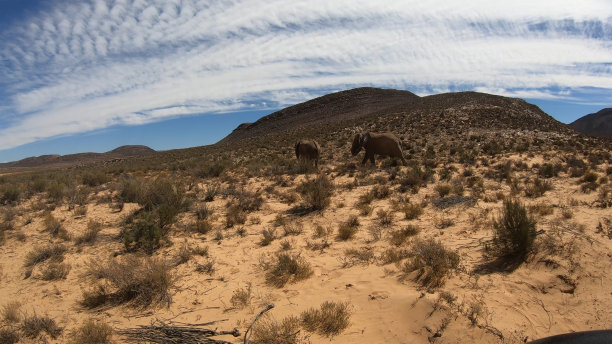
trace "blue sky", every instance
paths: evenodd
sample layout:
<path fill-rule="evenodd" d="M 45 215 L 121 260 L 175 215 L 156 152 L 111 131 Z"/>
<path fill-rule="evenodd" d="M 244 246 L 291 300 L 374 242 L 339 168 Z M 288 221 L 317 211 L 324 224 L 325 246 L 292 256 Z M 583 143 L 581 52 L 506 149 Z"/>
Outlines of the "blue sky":
<path fill-rule="evenodd" d="M 404 89 L 423 95 L 452 91 L 471 90 L 527 99 L 562 122 L 570 122 L 581 116 L 612 105 L 612 0 L 555 1 L 541 0 L 400 1 L 384 0 L 289 1 L 255 0 L 234 1 L 158 0 L 74 0 L 68 1 L 0 0 L 0 161 L 10 161 L 34 155 L 91 151 L 103 152 L 125 144 L 143 144 L 161 150 L 215 143 L 240 123 L 329 92 L 363 86 Z"/>

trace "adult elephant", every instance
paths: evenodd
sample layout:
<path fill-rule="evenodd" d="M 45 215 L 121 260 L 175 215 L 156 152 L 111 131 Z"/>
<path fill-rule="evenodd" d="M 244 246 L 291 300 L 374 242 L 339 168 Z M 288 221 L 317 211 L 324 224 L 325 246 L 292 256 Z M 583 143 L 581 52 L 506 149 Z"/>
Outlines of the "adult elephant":
<path fill-rule="evenodd" d="M 405 165 L 406 163 L 401 147 L 401 141 L 392 133 L 388 132 L 382 133 L 366 132 L 364 135 L 359 133 L 354 136 L 351 151 L 353 156 L 357 155 L 362 149 L 365 149 L 365 155 L 361 165 L 364 165 L 368 159 L 375 165 L 375 154 L 392 157 L 400 158 Z"/>
<path fill-rule="evenodd" d="M 298 141 L 295 145 L 295 150 L 297 160 L 302 160 L 301 159 L 314 161 L 314 165 L 318 167 L 318 162 L 320 155 L 321 149 L 319 145 L 315 140 L 307 139 L 303 139 Z"/>

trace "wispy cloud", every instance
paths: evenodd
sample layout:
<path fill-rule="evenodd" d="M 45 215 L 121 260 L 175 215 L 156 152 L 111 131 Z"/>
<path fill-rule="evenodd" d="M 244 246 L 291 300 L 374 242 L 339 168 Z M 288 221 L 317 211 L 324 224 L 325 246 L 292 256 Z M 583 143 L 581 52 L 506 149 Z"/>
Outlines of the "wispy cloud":
<path fill-rule="evenodd" d="M 606 0 L 566 1 L 510 1 L 498 2 L 475 0 L 467 2 L 429 1 L 288 1 L 96 0 L 85 2 L 58 2 L 54 7 L 0 33 L 0 150 L 52 136 L 83 132 L 121 124 L 139 124 L 187 114 L 221 112 L 249 108 L 277 107 L 295 103 L 329 90 L 361 85 L 407 88 L 418 94 L 441 89 L 475 89 L 507 95 L 546 99 L 555 98 L 579 101 L 574 90 L 583 95 L 591 90 L 612 90 L 612 3 Z"/>

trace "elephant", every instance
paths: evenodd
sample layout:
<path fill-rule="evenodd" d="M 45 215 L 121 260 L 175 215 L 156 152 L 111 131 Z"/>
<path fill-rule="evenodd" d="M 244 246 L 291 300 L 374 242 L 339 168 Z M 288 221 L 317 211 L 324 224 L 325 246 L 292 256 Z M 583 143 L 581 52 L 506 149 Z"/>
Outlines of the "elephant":
<path fill-rule="evenodd" d="M 407 163 L 403 155 L 400 140 L 392 133 L 387 132 L 385 133 L 380 133 L 368 132 L 364 134 L 359 133 L 354 136 L 351 151 L 353 156 L 357 155 L 363 147 L 365 150 L 365 155 L 361 165 L 364 165 L 368 159 L 375 165 L 375 154 L 392 157 L 396 157 L 401 159 L 405 166 Z"/>
<path fill-rule="evenodd" d="M 295 145 L 295 151 L 297 160 L 303 159 L 308 160 L 314 160 L 315 167 L 318 167 L 318 162 L 321 150 L 320 146 L 315 140 L 307 139 L 300 139 Z"/>

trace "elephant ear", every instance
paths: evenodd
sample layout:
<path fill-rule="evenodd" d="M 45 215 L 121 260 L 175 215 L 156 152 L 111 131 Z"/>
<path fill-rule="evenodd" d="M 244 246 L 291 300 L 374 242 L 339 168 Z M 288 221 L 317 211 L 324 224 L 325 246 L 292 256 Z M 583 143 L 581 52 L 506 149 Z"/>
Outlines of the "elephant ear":
<path fill-rule="evenodd" d="M 370 134 L 369 133 L 365 133 L 367 134 L 363 135 L 361 143 L 361 146 L 364 147 L 368 141 L 370 137 Z"/>

